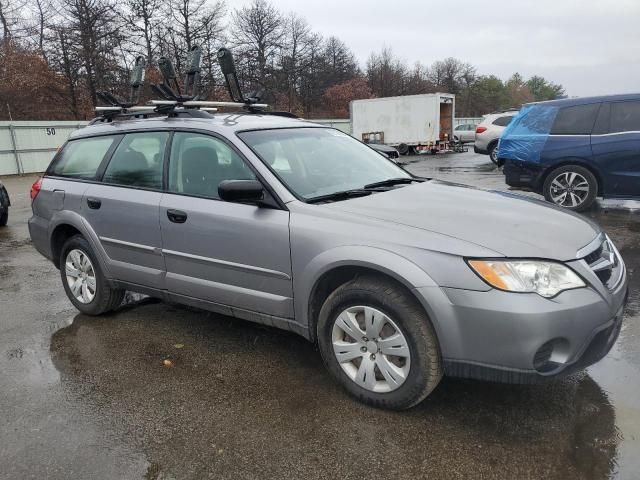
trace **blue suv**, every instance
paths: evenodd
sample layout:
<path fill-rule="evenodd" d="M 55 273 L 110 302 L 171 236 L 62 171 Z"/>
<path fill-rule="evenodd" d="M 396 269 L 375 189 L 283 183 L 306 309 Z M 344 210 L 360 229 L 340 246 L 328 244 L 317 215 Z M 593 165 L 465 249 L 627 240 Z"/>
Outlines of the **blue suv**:
<path fill-rule="evenodd" d="M 581 211 L 588 209 L 598 196 L 625 199 L 640 198 L 640 94 L 629 94 L 556 100 L 525 105 L 501 137 L 499 147 L 499 161 L 504 164 L 504 173 L 508 185 L 532 190 L 545 196 L 548 201 L 570 210 Z"/>

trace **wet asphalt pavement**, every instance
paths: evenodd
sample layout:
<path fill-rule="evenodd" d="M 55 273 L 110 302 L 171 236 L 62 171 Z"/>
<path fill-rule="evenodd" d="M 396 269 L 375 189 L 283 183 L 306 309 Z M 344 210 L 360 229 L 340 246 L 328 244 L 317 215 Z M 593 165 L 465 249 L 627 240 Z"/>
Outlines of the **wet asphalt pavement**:
<path fill-rule="evenodd" d="M 28 190 L 34 176 L 4 179 L 13 203 L 8 227 L 0 230 L 0 478 L 165 479 L 429 478 L 640 479 L 640 273 L 640 212 L 605 204 L 588 214 L 604 227 L 620 248 L 631 275 L 631 295 L 621 336 L 608 357 L 581 374 L 545 385 L 519 386 L 446 379 L 426 401 L 410 411 L 398 413 L 373 409 L 353 401 L 328 377 L 315 346 L 293 334 L 151 299 L 130 298 L 128 304 L 112 314 L 95 319 L 77 313 L 64 295 L 58 271 L 31 247 L 26 222 L 30 214 Z M 417 174 L 489 188 L 505 189 L 502 175 L 483 156 L 467 153 L 413 158 L 407 168 Z"/>

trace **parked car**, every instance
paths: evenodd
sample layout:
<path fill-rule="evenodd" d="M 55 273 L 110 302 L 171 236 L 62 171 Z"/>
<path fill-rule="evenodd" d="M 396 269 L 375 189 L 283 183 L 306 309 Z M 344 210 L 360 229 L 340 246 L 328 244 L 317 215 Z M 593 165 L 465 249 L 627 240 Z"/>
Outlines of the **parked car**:
<path fill-rule="evenodd" d="M 9 208 L 11 205 L 9 196 L 7 191 L 1 181 L 0 184 L 0 227 L 4 226 L 8 223 Z"/>
<path fill-rule="evenodd" d="M 398 150 L 392 146 L 381 144 L 372 143 L 368 143 L 367 145 L 393 161 L 394 163 L 398 163 L 400 155 Z"/>
<path fill-rule="evenodd" d="M 83 314 L 98 315 L 118 308 L 127 289 L 295 332 L 317 344 L 328 370 L 354 398 L 375 406 L 402 410 L 418 403 L 435 388 L 443 375 L 511 382 L 531 382 L 572 372 L 598 361 L 610 350 L 620 331 L 628 284 L 626 266 L 612 242 L 594 223 L 532 199 L 415 177 L 345 133 L 297 119 L 249 113 L 187 115 L 187 111 L 141 119 L 126 117 L 100 121 L 73 134 L 32 189 L 32 211 L 29 228 L 34 247 L 59 268 L 63 287 L 72 304 Z"/>
<path fill-rule="evenodd" d="M 500 112 L 486 115 L 481 123 L 476 127 L 475 132 L 474 152 L 476 153 L 489 155 L 492 162 L 500 166 L 498 158 L 498 142 L 503 131 L 509 124 L 513 118 L 518 113 L 517 109 Z"/>
<path fill-rule="evenodd" d="M 640 94 L 564 99 L 526 105 L 522 113 L 504 134 L 500 142 L 499 154 L 501 161 L 506 161 L 504 172 L 507 184 L 514 187 L 525 187 L 543 195 L 547 201 L 571 210 L 584 211 L 592 206 L 597 196 L 622 199 L 640 199 Z"/>
<path fill-rule="evenodd" d="M 456 142 L 467 143 L 473 143 L 475 140 L 476 124 L 469 123 L 467 124 L 461 124 L 457 125 L 454 129 L 454 139 Z"/>

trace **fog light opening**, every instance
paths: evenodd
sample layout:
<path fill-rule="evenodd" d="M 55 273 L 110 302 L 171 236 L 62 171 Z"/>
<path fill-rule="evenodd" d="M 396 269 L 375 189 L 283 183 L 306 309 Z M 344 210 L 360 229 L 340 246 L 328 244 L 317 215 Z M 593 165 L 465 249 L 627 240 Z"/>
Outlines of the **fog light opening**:
<path fill-rule="evenodd" d="M 556 338 L 544 343 L 536 352 L 533 359 L 533 365 L 536 370 L 541 373 L 548 373 L 558 369 L 566 363 L 569 359 L 569 341 L 563 338 Z"/>

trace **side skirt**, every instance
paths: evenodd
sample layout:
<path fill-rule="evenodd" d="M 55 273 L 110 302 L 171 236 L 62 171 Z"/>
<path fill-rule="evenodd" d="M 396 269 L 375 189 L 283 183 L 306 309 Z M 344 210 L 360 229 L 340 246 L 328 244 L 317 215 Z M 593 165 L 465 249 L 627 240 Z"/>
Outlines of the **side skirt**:
<path fill-rule="evenodd" d="M 178 303 L 229 316 L 277 328 L 295 333 L 309 340 L 310 340 L 308 328 L 303 326 L 291 319 L 279 317 L 248 310 L 238 308 L 183 295 L 173 293 L 136 284 L 119 281 L 111 281 L 111 284 L 115 287 L 143 294 L 166 301 Z"/>

